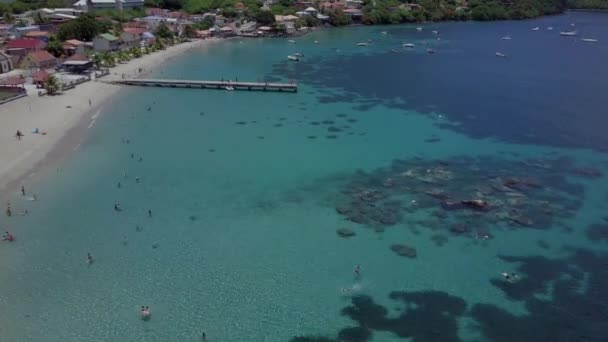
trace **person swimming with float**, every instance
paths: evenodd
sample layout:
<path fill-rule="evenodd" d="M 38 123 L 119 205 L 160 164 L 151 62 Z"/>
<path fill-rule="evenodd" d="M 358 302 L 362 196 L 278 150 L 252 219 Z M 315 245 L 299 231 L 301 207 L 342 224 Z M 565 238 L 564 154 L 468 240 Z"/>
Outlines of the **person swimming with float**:
<path fill-rule="evenodd" d="M 3 236 L 3 241 L 13 242 L 14 240 L 14 236 L 7 231 L 6 231 L 4 235 Z"/>
<path fill-rule="evenodd" d="M 151 314 L 150 310 L 148 306 L 142 306 L 141 309 L 141 317 L 143 320 L 147 320 L 149 319 Z"/>

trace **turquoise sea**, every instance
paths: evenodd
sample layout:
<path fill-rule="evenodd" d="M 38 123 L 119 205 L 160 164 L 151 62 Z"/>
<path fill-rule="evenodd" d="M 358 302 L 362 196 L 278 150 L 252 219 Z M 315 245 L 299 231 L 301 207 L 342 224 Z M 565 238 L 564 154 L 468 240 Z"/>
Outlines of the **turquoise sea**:
<path fill-rule="evenodd" d="M 281 39 L 237 39 L 211 44 L 177 58 L 153 76 L 169 78 L 299 81 L 298 94 L 143 88 L 126 88 L 107 106 L 77 151 L 67 160 L 46 170 L 41 181 L 25 187 L 39 199 L 33 203 L 15 192 L 11 201 L 16 212 L 28 207 L 29 216 L 1 217 L 0 228 L 12 232 L 17 241 L 0 243 L 0 341 L 121 341 L 199 341 L 204 331 L 208 341 L 604 341 L 608 335 L 608 182 L 606 91 L 608 87 L 608 13 L 573 13 L 520 22 L 425 24 L 420 32 L 413 26 L 365 27 L 323 30 L 296 39 L 295 45 Z M 148 322 L 138 317 L 141 305 L 149 306 L 153 315 Z M 288 62 L 286 55 L 296 52 L 305 54 L 301 62 Z M 578 37 L 560 37 L 559 31 L 577 29 Z M 343 227 L 356 235 L 343 238 L 336 233 Z M 581 42 L 580 38 L 599 39 L 594 43 Z M 95 259 L 87 266 L 87 252 Z"/>

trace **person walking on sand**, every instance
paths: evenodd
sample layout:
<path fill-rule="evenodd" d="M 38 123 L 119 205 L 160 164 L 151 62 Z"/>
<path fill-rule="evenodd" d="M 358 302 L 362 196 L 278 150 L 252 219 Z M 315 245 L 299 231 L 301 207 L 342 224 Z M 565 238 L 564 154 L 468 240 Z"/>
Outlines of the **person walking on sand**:
<path fill-rule="evenodd" d="M 5 211 L 7 216 L 10 217 L 12 216 L 12 212 L 11 210 L 10 203 L 7 203 L 7 206 L 6 211 Z"/>
<path fill-rule="evenodd" d="M 92 104 L 92 102 L 90 98 L 89 97 L 88 101 L 90 108 Z"/>
<path fill-rule="evenodd" d="M 24 187 L 22 184 L 21 189 L 22 196 L 25 196 L 26 194 L 26 192 Z"/>

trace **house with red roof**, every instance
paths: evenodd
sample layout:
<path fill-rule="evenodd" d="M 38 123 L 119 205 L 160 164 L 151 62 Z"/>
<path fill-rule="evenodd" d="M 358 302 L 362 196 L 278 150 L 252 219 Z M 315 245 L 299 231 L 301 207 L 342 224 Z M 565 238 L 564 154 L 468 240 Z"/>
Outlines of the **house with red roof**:
<path fill-rule="evenodd" d="M 30 53 L 37 51 L 42 50 L 46 47 L 46 43 L 38 39 L 16 39 L 8 41 L 5 51 L 10 55 L 17 56 L 25 56 Z"/>
<path fill-rule="evenodd" d="M 44 50 L 39 50 L 41 51 L 36 51 L 29 54 L 21 61 L 21 66 L 26 69 L 35 69 L 33 68 L 43 69 L 54 68 L 57 64 L 57 59 L 53 55 L 48 52 Z"/>

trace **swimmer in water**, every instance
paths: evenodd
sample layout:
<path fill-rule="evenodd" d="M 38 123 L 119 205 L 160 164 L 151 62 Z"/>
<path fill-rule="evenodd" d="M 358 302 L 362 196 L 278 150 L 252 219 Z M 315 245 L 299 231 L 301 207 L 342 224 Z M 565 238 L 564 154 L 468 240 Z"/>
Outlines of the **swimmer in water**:
<path fill-rule="evenodd" d="M 507 272 L 503 272 L 502 275 L 505 280 L 509 282 L 513 282 L 517 280 L 519 277 L 516 273 L 512 272 L 509 275 Z"/>
<path fill-rule="evenodd" d="M 119 204 L 115 204 L 114 206 L 114 210 L 117 211 L 122 211 L 122 209 Z"/>
<path fill-rule="evenodd" d="M 152 217 L 152 211 L 150 210 L 148 210 L 148 217 Z"/>
<path fill-rule="evenodd" d="M 355 268 L 354 272 L 356 276 L 357 277 L 361 276 L 360 275 L 361 270 L 359 265 L 358 264 Z"/>
<path fill-rule="evenodd" d="M 150 317 L 151 313 L 148 306 L 142 306 L 141 309 L 141 316 L 143 320 L 148 320 Z"/>
<path fill-rule="evenodd" d="M 92 264 L 94 260 L 91 254 L 89 253 L 87 253 L 87 258 L 86 262 L 89 266 L 90 265 Z"/>
<path fill-rule="evenodd" d="M 137 184 L 138 182 L 139 184 L 140 179 L 141 178 L 137 177 L 135 179 Z"/>
<path fill-rule="evenodd" d="M 207 333 L 203 332 L 201 338 L 201 342 L 204 342 L 208 341 L 206 339 L 206 334 Z"/>

